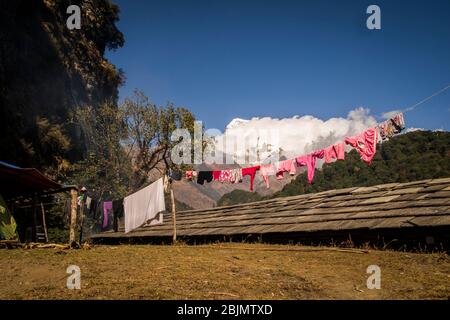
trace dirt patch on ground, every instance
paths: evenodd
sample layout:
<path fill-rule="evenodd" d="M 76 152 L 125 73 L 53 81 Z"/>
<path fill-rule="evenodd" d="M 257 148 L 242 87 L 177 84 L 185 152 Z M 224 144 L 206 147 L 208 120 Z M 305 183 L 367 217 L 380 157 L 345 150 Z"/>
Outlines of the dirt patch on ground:
<path fill-rule="evenodd" d="M 371 250 L 367 253 L 343 252 L 325 248 L 319 251 L 315 248 L 308 247 L 252 244 L 220 244 L 220 246 L 164 246 L 146 245 L 96 246 L 89 250 L 23 249 L 0 249 L 0 268 L 2 272 L 0 279 L 0 299 L 448 299 L 450 295 L 450 258 L 443 254 L 421 254 Z M 66 286 L 66 268 L 70 265 L 78 265 L 81 270 L 81 290 L 69 290 Z M 366 272 L 368 265 L 378 265 L 381 269 L 381 289 L 367 290 L 366 281 L 369 276 Z M 288 251 L 283 249 L 301 249 L 301 251 Z"/>

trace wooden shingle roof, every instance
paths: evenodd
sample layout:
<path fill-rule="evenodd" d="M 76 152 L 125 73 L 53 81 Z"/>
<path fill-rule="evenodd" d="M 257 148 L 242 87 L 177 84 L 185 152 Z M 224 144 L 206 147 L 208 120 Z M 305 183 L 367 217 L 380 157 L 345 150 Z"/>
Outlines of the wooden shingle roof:
<path fill-rule="evenodd" d="M 312 232 L 363 229 L 393 229 L 400 228 L 450 226 L 450 178 L 426 180 L 407 183 L 393 183 L 368 187 L 349 188 L 296 196 L 279 198 L 264 201 L 214 208 L 206 210 L 192 210 L 177 213 L 177 233 L 179 237 L 244 235 L 249 234 L 271 234 L 308 233 Z M 122 231 L 98 234 L 91 237 L 95 238 L 171 237 L 173 230 L 171 213 L 165 213 L 163 225 L 140 228 L 126 234 Z"/>

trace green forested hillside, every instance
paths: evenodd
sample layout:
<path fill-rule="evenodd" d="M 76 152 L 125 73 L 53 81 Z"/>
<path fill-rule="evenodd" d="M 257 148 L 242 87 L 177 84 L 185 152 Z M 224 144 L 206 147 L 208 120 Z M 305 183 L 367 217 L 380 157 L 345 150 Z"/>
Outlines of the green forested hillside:
<path fill-rule="evenodd" d="M 450 132 L 416 131 L 397 136 L 378 146 L 377 152 L 370 167 L 363 162 L 355 149 L 348 153 L 345 160 L 323 165 L 322 170 L 316 170 L 313 182 L 310 186 L 307 182 L 306 172 L 298 175 L 296 179 L 281 190 L 266 198 L 288 196 L 349 187 L 366 186 L 395 182 L 406 182 L 425 179 L 450 177 Z M 244 191 L 234 192 L 225 195 L 218 201 L 218 205 L 227 205 L 264 199 L 263 197 Z"/>
<path fill-rule="evenodd" d="M 252 202 L 256 201 L 261 200 L 262 197 L 259 194 L 255 192 L 250 192 L 242 190 L 234 190 L 224 195 L 218 200 L 217 205 L 220 206 L 225 206 L 240 203 Z"/>

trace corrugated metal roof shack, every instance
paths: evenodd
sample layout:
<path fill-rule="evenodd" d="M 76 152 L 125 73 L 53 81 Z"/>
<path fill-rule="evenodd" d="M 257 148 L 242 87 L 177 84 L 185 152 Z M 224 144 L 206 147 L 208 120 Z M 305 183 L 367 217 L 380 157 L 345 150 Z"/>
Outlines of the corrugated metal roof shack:
<path fill-rule="evenodd" d="M 244 240 L 270 242 L 316 244 L 340 243 L 344 242 L 358 244 L 369 242 L 377 247 L 398 248 L 404 245 L 420 248 L 448 249 L 450 240 L 450 178 L 403 183 L 394 183 L 365 187 L 341 189 L 230 206 L 213 208 L 208 210 L 192 210 L 177 213 L 177 233 L 180 240 L 195 243 L 214 241 L 240 241 Z M 168 212 L 164 217 L 164 224 L 156 226 L 143 227 L 126 234 L 123 229 L 123 222 L 118 232 L 105 232 L 91 237 L 95 243 L 148 242 L 170 242 L 172 238 L 172 216 Z"/>

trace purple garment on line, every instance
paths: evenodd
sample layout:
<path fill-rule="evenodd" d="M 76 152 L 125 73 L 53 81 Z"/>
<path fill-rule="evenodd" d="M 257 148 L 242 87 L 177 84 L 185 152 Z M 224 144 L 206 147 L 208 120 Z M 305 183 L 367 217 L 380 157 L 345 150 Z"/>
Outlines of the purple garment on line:
<path fill-rule="evenodd" d="M 106 201 L 104 202 L 103 203 L 104 215 L 102 227 L 103 229 L 108 227 L 108 222 L 109 224 L 108 217 L 109 210 L 112 210 L 112 201 Z"/>

